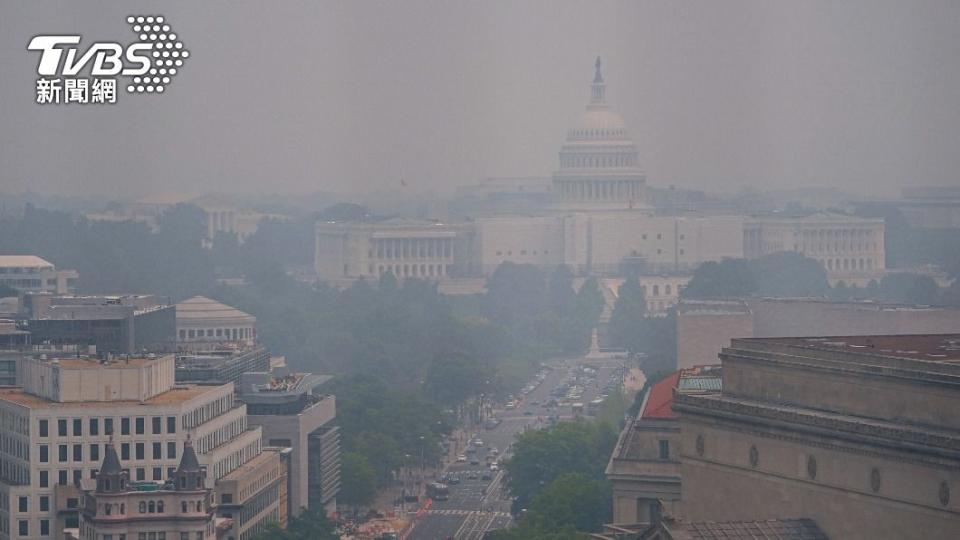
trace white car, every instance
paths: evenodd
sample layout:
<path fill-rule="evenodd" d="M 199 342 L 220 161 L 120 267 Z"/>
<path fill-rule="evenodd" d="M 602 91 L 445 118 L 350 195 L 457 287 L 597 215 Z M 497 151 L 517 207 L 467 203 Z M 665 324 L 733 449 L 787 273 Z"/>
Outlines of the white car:
<path fill-rule="evenodd" d="M 461 454 L 457 456 L 456 460 L 458 463 L 461 462 L 465 462 L 468 460 L 467 459 L 466 455 L 462 454 Z"/>
<path fill-rule="evenodd" d="M 495 463 L 491 463 L 489 467 L 490 471 L 496 472 L 499 471 L 499 467 L 498 463 L 494 462 Z"/>
<path fill-rule="evenodd" d="M 477 447 L 481 447 L 484 446 L 484 442 L 480 439 L 479 438 L 475 440 L 473 444 Z"/>

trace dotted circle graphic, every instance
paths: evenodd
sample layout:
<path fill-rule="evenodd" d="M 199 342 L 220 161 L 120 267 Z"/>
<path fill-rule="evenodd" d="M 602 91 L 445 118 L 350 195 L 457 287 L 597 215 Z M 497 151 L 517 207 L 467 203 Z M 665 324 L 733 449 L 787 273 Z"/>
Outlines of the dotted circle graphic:
<path fill-rule="evenodd" d="M 126 22 L 130 25 L 133 32 L 138 38 L 140 42 L 150 45 L 152 49 L 150 53 L 151 63 L 148 72 L 140 76 L 131 77 L 132 83 L 126 86 L 127 92 L 140 94 L 149 93 L 163 93 L 179 70 L 176 70 L 184 65 L 184 59 L 189 57 L 190 53 L 178 39 L 178 35 L 172 31 L 171 25 L 161 16 L 131 15 L 126 18 Z"/>

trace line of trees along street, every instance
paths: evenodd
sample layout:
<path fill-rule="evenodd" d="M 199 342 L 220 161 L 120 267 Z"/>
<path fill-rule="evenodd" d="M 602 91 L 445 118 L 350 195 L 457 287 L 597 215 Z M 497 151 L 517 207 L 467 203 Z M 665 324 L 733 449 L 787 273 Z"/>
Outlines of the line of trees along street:
<path fill-rule="evenodd" d="M 561 540 L 586 538 L 586 533 L 596 531 L 611 518 L 611 496 L 610 487 L 604 476 L 604 468 L 616 442 L 618 429 L 609 423 L 597 421 L 559 422 L 549 429 L 528 431 L 519 436 L 514 446 L 514 454 L 505 464 L 507 489 L 515 497 L 513 511 L 520 516 L 515 527 L 492 533 L 492 538 L 499 540 Z"/>

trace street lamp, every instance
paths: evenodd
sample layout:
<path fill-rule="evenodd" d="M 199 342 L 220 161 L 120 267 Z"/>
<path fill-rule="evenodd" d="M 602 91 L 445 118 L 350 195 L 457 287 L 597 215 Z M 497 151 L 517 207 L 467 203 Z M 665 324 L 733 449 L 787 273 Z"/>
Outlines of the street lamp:
<path fill-rule="evenodd" d="M 419 438 L 420 440 L 420 469 L 418 483 L 418 494 L 422 490 L 424 473 L 424 444 L 425 438 L 422 434 Z"/>

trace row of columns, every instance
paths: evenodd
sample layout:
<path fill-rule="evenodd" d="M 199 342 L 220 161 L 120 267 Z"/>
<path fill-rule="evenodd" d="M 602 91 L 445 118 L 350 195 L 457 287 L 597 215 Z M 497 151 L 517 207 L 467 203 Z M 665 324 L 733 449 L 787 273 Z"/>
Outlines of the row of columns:
<path fill-rule="evenodd" d="M 381 277 L 389 271 L 397 278 L 418 277 L 422 278 L 443 277 L 447 277 L 448 273 L 448 264 L 397 264 L 393 265 L 378 265 L 378 275 Z"/>
<path fill-rule="evenodd" d="M 374 240 L 374 244 L 369 255 L 371 259 L 389 260 L 394 259 L 451 259 L 453 254 L 452 238 L 385 238 Z"/>
<path fill-rule="evenodd" d="M 560 195 L 562 200 L 607 200 L 611 201 L 624 200 L 635 200 L 643 198 L 643 182 L 639 180 L 581 180 L 577 181 L 560 181 Z"/>

